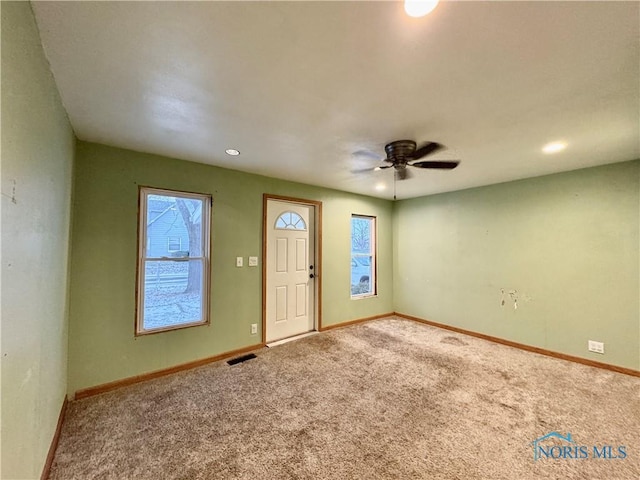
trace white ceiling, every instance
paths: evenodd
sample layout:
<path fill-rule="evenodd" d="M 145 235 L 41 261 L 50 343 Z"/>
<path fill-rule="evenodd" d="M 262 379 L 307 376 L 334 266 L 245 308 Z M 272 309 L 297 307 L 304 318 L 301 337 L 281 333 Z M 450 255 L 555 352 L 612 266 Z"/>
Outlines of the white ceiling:
<path fill-rule="evenodd" d="M 461 159 L 461 165 L 454 171 L 413 170 L 414 178 L 397 183 L 398 198 L 406 198 L 640 158 L 640 2 L 442 2 L 430 16 L 418 19 L 405 16 L 401 2 L 265 2 L 33 2 L 43 45 L 74 130 L 80 139 L 390 199 L 394 188 L 376 192 L 376 183 L 392 184 L 393 169 L 359 175 L 350 171 L 379 164 L 367 151 L 383 156 L 384 143 L 399 139 L 440 142 L 449 148 L 424 159 Z M 568 142 L 568 149 L 552 156 L 541 153 L 541 146 L 556 139 Z M 224 154 L 226 147 L 241 150 L 239 158 Z"/>

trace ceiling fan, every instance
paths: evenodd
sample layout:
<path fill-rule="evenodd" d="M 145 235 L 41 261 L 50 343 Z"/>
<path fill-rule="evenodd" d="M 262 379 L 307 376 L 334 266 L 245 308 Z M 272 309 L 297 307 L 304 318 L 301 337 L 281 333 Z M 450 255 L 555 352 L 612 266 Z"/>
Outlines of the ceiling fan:
<path fill-rule="evenodd" d="M 410 178 L 411 174 L 407 167 L 413 167 L 429 169 L 435 169 L 450 170 L 456 168 L 460 162 L 455 160 L 451 161 L 417 161 L 422 158 L 444 148 L 443 145 L 433 142 L 428 142 L 417 149 L 416 141 L 408 140 L 398 140 L 387 144 L 385 147 L 386 157 L 383 165 L 358 171 L 375 171 L 394 167 L 395 171 L 395 178 L 399 180 L 404 180 Z"/>
<path fill-rule="evenodd" d="M 352 170 L 352 173 L 358 173 L 382 170 L 394 167 L 394 193 L 393 198 L 396 199 L 396 180 L 405 180 L 412 176 L 407 167 L 415 167 L 419 168 L 449 170 L 456 168 L 461 163 L 457 160 L 443 161 L 431 160 L 433 161 L 420 161 L 420 159 L 444 148 L 444 146 L 435 142 L 427 142 L 418 149 L 416 142 L 411 140 L 399 140 L 388 143 L 385 147 L 386 157 L 382 160 L 386 163 L 376 167 L 358 170 Z M 371 154 L 365 151 L 364 153 Z"/>

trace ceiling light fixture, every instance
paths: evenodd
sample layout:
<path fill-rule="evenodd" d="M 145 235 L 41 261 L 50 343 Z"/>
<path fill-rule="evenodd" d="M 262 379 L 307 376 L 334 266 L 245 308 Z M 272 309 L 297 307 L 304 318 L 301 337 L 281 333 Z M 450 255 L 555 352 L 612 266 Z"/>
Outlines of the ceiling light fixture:
<path fill-rule="evenodd" d="M 375 190 L 378 191 L 382 191 L 386 189 L 386 185 L 384 184 L 378 184 L 375 186 Z"/>
<path fill-rule="evenodd" d="M 227 149 L 226 148 L 225 153 L 232 156 L 236 156 L 240 155 L 240 152 L 238 150 L 234 149 Z"/>
<path fill-rule="evenodd" d="M 556 142 L 552 142 L 545 145 L 542 149 L 543 153 L 550 154 L 559 152 L 563 150 L 568 146 L 565 142 L 557 141 Z"/>
<path fill-rule="evenodd" d="M 435 9 L 439 2 L 439 0 L 404 0 L 404 6 L 405 12 L 412 17 L 420 17 L 424 16 L 428 14 Z"/>

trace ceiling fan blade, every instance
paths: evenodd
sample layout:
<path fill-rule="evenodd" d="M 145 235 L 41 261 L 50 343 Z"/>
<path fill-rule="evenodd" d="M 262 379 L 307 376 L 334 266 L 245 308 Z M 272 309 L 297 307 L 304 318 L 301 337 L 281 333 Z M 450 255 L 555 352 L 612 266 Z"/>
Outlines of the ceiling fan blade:
<path fill-rule="evenodd" d="M 424 145 L 416 150 L 411 156 L 412 159 L 416 160 L 421 158 L 443 148 L 441 144 L 434 142 L 429 142 Z"/>
<path fill-rule="evenodd" d="M 383 159 L 380 155 L 369 150 L 363 149 L 362 149 L 352 153 L 352 156 L 357 157 L 367 157 L 379 161 Z"/>
<path fill-rule="evenodd" d="M 456 168 L 460 162 L 458 161 L 422 161 L 409 164 L 412 166 L 420 168 L 439 169 L 450 170 Z"/>
<path fill-rule="evenodd" d="M 369 168 L 356 169 L 350 170 L 350 173 L 356 174 L 372 172 L 375 170 L 375 167 L 367 167 Z"/>
<path fill-rule="evenodd" d="M 394 165 L 380 165 L 380 166 L 364 168 L 362 169 L 358 169 L 350 170 L 350 173 L 354 173 L 357 174 L 362 173 L 366 173 L 390 168 Z"/>
<path fill-rule="evenodd" d="M 405 168 L 401 168 L 403 169 L 397 169 L 396 172 L 395 171 L 398 180 L 404 180 L 412 177 L 411 173 Z"/>

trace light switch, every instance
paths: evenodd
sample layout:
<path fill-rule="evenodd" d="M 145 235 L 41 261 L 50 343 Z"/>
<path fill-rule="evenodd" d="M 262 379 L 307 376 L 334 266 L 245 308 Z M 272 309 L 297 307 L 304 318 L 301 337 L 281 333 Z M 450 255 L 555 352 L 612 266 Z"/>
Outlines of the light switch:
<path fill-rule="evenodd" d="M 254 267 L 258 265 L 258 257 L 256 256 L 250 256 L 249 259 L 249 264 L 248 262 L 249 267 Z"/>
<path fill-rule="evenodd" d="M 236 266 L 238 267 L 242 267 L 243 265 L 243 257 L 237 257 L 236 260 Z"/>

